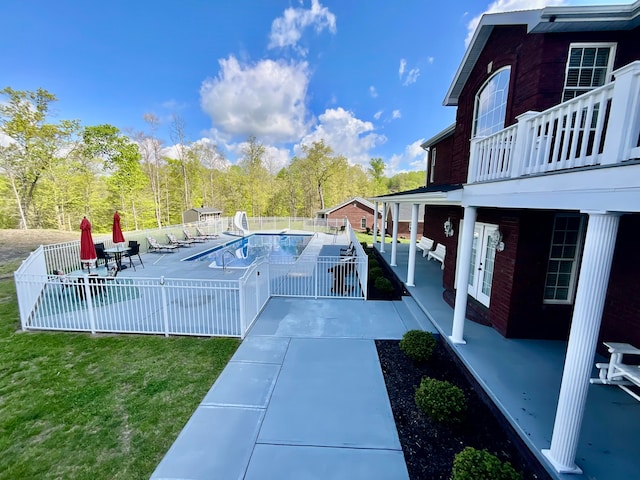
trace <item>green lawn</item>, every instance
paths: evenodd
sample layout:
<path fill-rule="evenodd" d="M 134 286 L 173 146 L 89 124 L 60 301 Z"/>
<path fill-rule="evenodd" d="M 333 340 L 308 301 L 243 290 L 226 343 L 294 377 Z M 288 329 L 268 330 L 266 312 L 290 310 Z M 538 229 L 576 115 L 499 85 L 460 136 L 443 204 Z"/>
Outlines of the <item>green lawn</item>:
<path fill-rule="evenodd" d="M 356 232 L 356 236 L 360 242 L 367 242 L 367 246 L 372 246 L 373 242 L 373 234 L 367 234 L 363 232 Z M 410 243 L 409 239 L 398 238 L 399 243 Z M 386 241 L 391 244 L 391 237 L 387 235 Z M 378 233 L 377 241 L 380 242 L 380 234 Z"/>
<path fill-rule="evenodd" d="M 0 280 L 0 453 L 0 479 L 145 479 L 149 477 L 239 344 L 237 339 L 168 338 L 151 336 L 96 336 L 68 333 L 25 333 L 18 330 L 19 320 L 13 278 Z"/>

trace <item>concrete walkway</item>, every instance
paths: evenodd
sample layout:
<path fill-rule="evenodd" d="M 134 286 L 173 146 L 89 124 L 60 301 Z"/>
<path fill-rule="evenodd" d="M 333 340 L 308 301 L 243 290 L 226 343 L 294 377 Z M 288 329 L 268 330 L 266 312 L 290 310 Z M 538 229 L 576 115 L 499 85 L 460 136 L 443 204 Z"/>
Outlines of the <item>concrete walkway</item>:
<path fill-rule="evenodd" d="M 367 302 L 356 300 L 321 300 L 272 298 L 252 329 L 193 415 L 151 477 L 156 480 L 181 479 L 350 479 L 409 479 L 375 346 L 374 339 L 399 339 L 408 328 L 424 328 L 436 331 L 410 297 L 398 302 Z"/>

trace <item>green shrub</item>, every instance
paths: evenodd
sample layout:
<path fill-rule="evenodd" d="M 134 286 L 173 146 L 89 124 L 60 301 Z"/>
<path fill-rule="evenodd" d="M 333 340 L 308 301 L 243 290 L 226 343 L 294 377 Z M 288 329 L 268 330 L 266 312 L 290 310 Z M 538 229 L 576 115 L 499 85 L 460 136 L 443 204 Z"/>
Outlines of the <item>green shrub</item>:
<path fill-rule="evenodd" d="M 457 454 L 454 459 L 451 480 L 522 480 L 521 474 L 516 471 L 509 462 L 503 462 L 494 455 L 485 450 L 478 450 L 472 447 L 466 447 L 463 451 Z"/>
<path fill-rule="evenodd" d="M 364 250 L 366 250 L 368 247 L 368 243 L 365 241 L 360 242 L 361 245 Z"/>
<path fill-rule="evenodd" d="M 415 362 L 423 362 L 429 359 L 432 354 L 437 342 L 435 338 L 431 333 L 420 330 L 408 330 L 403 336 L 399 344 L 401 350 Z"/>
<path fill-rule="evenodd" d="M 467 408 L 467 401 L 465 396 L 460 388 L 446 381 L 442 381 L 427 377 L 424 377 L 417 389 L 414 398 L 417 406 L 434 421 L 446 423 L 459 423 L 463 418 Z"/>
<path fill-rule="evenodd" d="M 381 293 L 391 293 L 395 290 L 390 280 L 382 276 L 379 276 L 375 279 L 374 284 L 375 288 Z"/>
<path fill-rule="evenodd" d="M 369 269 L 369 273 L 368 274 L 370 279 L 375 280 L 380 277 L 383 276 L 384 273 L 381 267 L 377 266 Z"/>
<path fill-rule="evenodd" d="M 379 267 L 379 263 L 377 259 L 376 259 L 375 256 L 371 257 L 370 257 L 368 261 L 368 265 L 370 269 L 375 267 Z"/>

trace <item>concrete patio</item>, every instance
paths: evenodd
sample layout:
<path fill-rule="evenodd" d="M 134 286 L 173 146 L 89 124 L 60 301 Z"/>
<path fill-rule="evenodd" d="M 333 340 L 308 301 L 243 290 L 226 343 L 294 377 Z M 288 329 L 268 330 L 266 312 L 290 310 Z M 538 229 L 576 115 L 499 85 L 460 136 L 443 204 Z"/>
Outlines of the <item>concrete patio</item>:
<path fill-rule="evenodd" d="M 263 479 L 271 478 L 399 479 L 408 478 L 373 339 L 398 339 L 408 329 L 421 328 L 442 334 L 446 338 L 451 332 L 453 310 L 443 301 L 440 265 L 417 256 L 415 286 L 407 288 L 412 295 L 397 303 L 353 300 L 272 298 L 245 340 L 152 475 L 151 479 Z M 467 344 L 451 346 L 545 467 L 549 469 L 539 450 L 549 447 L 566 345 L 563 341 L 507 340 L 491 328 L 467 321 L 464 334 Z M 553 478 L 564 480 L 609 480 L 640 478 L 640 444 L 635 440 L 640 422 L 640 404 L 616 387 L 591 385 L 576 462 L 584 471 L 579 475 L 559 475 L 549 471 Z M 408 244 L 399 245 L 395 272 L 402 281 L 407 277 Z M 389 261 L 389 245 L 383 256 Z"/>

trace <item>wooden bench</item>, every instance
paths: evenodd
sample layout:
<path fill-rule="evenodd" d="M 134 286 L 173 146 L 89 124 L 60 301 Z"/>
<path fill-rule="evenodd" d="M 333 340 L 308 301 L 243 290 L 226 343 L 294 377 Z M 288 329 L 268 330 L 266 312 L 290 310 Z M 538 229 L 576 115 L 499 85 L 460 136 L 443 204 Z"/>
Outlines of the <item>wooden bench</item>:
<path fill-rule="evenodd" d="M 418 249 L 422 250 L 423 254 L 423 259 L 426 255 L 427 257 L 428 252 L 432 250 L 434 244 L 434 240 L 431 239 L 426 237 L 422 236 L 420 240 L 416 245 Z"/>
<path fill-rule="evenodd" d="M 435 250 L 429 251 L 427 255 L 427 260 L 433 259 L 441 262 L 441 269 L 444 270 L 444 262 L 446 254 L 446 247 L 442 244 L 437 244 Z"/>
<path fill-rule="evenodd" d="M 640 349 L 626 343 L 608 342 L 604 342 L 608 349 L 611 355 L 609 363 L 596 363 L 596 366 L 599 370 L 599 378 L 595 379 L 590 379 L 590 383 L 595 384 L 614 385 L 618 386 L 627 393 L 640 402 L 640 395 L 628 387 L 640 387 L 640 365 L 626 364 L 623 361 L 625 354 L 630 355 L 640 355 Z"/>

